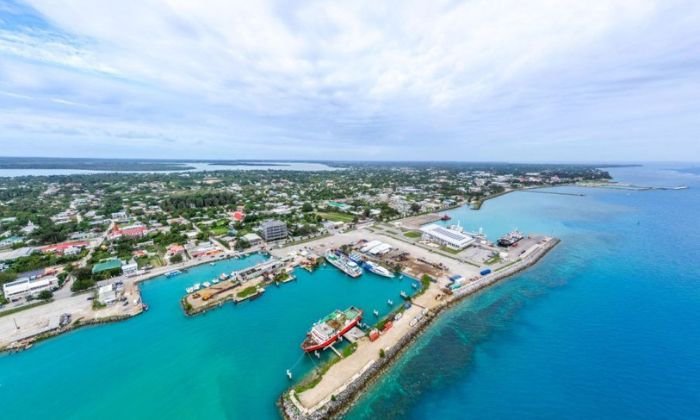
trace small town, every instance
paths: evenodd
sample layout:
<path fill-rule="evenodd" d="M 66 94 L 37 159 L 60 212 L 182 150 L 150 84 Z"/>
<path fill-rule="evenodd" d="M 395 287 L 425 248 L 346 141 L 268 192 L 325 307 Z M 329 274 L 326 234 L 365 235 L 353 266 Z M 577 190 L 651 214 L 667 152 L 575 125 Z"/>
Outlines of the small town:
<path fill-rule="evenodd" d="M 118 295 L 125 308 L 134 305 L 126 297 L 128 290 L 115 293 L 125 278 L 149 277 L 181 266 L 255 250 L 268 250 L 333 235 L 378 222 L 386 223 L 411 216 L 433 214 L 465 204 L 478 208 L 485 199 L 518 189 L 606 180 L 610 177 L 602 170 L 586 166 L 526 166 L 494 165 L 493 168 L 473 169 L 447 166 L 351 167 L 325 172 L 257 171 L 151 174 L 111 174 L 84 176 L 7 178 L 0 180 L 0 280 L 2 291 L 0 312 L 16 311 L 88 293 L 96 313 L 112 316 L 110 310 L 101 311 L 103 305 L 112 305 Z M 406 235 L 421 235 L 413 230 Z"/>
<path fill-rule="evenodd" d="M 342 168 L 323 174 L 267 171 L 122 175 L 93 175 L 76 181 L 73 177 L 10 179 L 0 192 L 9 199 L 3 202 L 2 286 L 4 303 L 0 316 L 0 347 L 9 352 L 28 350 L 38 341 L 84 326 L 128 319 L 150 309 L 141 294 L 139 283 L 157 277 L 174 277 L 206 263 L 216 270 L 217 262 L 263 255 L 264 261 L 193 283 L 182 291 L 181 308 L 187 316 L 196 316 L 231 302 L 236 304 L 262 296 L 268 287 L 296 281 L 295 269 L 315 270 L 331 266 L 343 276 L 356 279 L 362 275 L 406 279 L 405 289 L 382 308 L 342 308 L 313 325 L 302 345 L 303 352 L 321 359 L 321 352 L 332 352 L 317 369 L 298 378 L 291 368 L 286 373 L 292 385 L 277 401 L 282 415 L 287 418 L 312 418 L 340 413 L 358 395 L 357 390 L 387 364 L 442 311 L 464 297 L 531 266 L 559 242 L 556 238 L 513 231 L 499 238 L 488 238 L 482 230 L 470 231 L 452 220 L 447 211 L 464 205 L 477 211 L 485 200 L 513 191 L 533 191 L 553 185 L 607 183 L 607 173 L 599 169 L 576 167 L 526 171 L 521 174 L 500 173 L 508 169 L 457 171 L 453 168 Z M 39 213 L 39 206 L 53 212 Z"/>

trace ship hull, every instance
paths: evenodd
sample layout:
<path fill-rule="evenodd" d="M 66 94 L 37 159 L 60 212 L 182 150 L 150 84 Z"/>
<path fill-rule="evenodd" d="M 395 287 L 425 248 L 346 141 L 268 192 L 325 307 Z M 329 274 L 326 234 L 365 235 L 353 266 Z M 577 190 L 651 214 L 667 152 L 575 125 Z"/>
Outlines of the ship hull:
<path fill-rule="evenodd" d="M 318 350 L 324 350 L 338 340 L 341 336 L 345 334 L 358 324 L 362 318 L 361 314 L 348 323 L 346 326 L 324 342 L 310 345 L 302 344 L 302 349 L 306 352 L 312 352 Z"/>
<path fill-rule="evenodd" d="M 354 278 L 359 277 L 362 273 L 362 272 L 357 265 L 358 269 L 354 270 L 348 267 L 346 267 L 341 258 L 347 259 L 347 261 L 351 261 L 349 258 L 344 256 L 342 257 L 336 255 L 334 259 L 327 254 L 325 256 L 326 261 L 346 274 Z"/>

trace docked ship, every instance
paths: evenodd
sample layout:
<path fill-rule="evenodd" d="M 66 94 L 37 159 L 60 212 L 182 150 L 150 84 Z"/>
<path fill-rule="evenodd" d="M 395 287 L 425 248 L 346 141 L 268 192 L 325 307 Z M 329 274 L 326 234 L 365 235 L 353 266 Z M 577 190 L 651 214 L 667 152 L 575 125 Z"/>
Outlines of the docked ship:
<path fill-rule="evenodd" d="M 314 324 L 308 334 L 301 346 L 305 352 L 313 352 L 319 350 L 324 350 L 355 326 L 361 321 L 363 313 L 361 309 L 352 306 L 343 311 L 336 310 Z"/>
<path fill-rule="evenodd" d="M 514 245 L 518 242 L 523 239 L 523 235 L 519 231 L 515 230 L 501 237 L 497 242 L 498 245 L 502 247 L 510 247 Z"/>
<path fill-rule="evenodd" d="M 443 214 L 440 218 L 440 220 L 444 221 L 448 221 L 452 219 L 451 218 L 448 214 Z"/>
<path fill-rule="evenodd" d="M 353 261 L 340 251 L 330 250 L 325 253 L 325 258 L 329 263 L 342 271 L 346 274 L 352 277 L 358 277 L 362 274 L 362 270 L 358 264 Z"/>
<path fill-rule="evenodd" d="M 365 261 L 362 265 L 362 267 L 371 272 L 375 274 L 389 278 L 393 278 L 394 274 L 386 268 L 380 265 L 370 261 Z"/>

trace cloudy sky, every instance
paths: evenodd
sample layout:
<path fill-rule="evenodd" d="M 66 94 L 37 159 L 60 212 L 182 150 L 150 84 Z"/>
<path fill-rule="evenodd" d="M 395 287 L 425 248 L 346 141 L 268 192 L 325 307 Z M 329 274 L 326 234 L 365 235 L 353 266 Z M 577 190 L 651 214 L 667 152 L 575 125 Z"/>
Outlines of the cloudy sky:
<path fill-rule="evenodd" d="M 290 158 L 301 159 L 581 161 L 648 160 L 700 160 L 700 0 L 571 0 L 371 1 L 319 2 L 200 0 L 0 0 L 0 155 L 177 158 Z"/>

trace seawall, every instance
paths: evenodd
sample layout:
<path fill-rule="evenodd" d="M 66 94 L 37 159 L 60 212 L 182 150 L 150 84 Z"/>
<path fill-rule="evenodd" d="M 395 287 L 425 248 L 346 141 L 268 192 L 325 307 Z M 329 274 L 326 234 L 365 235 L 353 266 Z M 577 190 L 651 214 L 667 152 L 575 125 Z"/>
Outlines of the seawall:
<path fill-rule="evenodd" d="M 466 287 L 443 305 L 430 312 L 411 330 L 384 352 L 385 356 L 374 361 L 366 366 L 363 371 L 340 391 L 324 403 L 310 409 L 306 409 L 297 401 L 293 388 L 284 392 L 277 402 L 283 418 L 291 420 L 319 420 L 339 416 L 347 412 L 362 394 L 366 390 L 392 365 L 439 316 L 442 312 L 451 308 L 467 297 L 496 283 L 512 276 L 534 265 L 559 243 L 559 239 L 551 238 L 543 247 L 534 252 L 526 259 L 495 273 L 487 281 L 472 285 L 475 287 Z"/>

